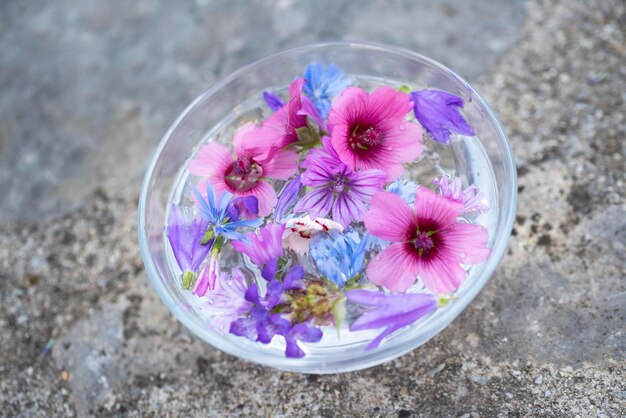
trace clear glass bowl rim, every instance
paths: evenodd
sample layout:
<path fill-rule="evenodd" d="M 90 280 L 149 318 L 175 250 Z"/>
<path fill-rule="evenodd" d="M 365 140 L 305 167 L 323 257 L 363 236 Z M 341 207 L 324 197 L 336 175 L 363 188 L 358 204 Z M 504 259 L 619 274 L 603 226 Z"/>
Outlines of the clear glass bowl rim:
<path fill-rule="evenodd" d="M 506 249 L 515 217 L 517 205 L 517 175 L 515 161 L 511 146 L 497 117 L 485 101 L 468 82 L 447 67 L 425 56 L 404 48 L 369 42 L 342 41 L 315 43 L 284 50 L 263 57 L 233 72 L 212 86 L 190 103 L 166 131 L 154 153 L 143 180 L 138 207 L 138 236 L 141 254 L 149 280 L 162 300 L 175 317 L 193 333 L 214 347 L 234 356 L 259 364 L 289 371 L 322 374 L 355 371 L 379 365 L 409 352 L 425 343 L 451 323 L 470 303 L 491 277 Z M 394 344 L 393 339 L 389 339 L 377 349 L 361 353 L 346 363 L 334 364 L 330 358 L 328 363 L 310 365 L 294 364 L 293 359 L 276 357 L 260 350 L 254 351 L 246 350 L 223 339 L 213 339 L 201 325 L 188 320 L 187 314 L 182 308 L 169 294 L 164 283 L 160 279 L 154 265 L 149 249 L 146 228 L 146 207 L 150 181 L 161 152 L 171 135 L 178 126 L 197 105 L 220 90 L 230 82 L 258 65 L 285 55 L 326 48 L 331 47 L 350 47 L 388 52 L 413 60 L 421 61 L 454 78 L 467 89 L 486 111 L 486 116 L 497 131 L 499 139 L 505 146 L 506 152 L 502 155 L 508 176 L 511 180 L 508 185 L 511 199 L 500 214 L 504 220 L 503 232 L 496 237 L 492 249 L 492 254 L 485 264 L 482 273 L 471 288 L 456 298 L 455 302 L 449 306 L 441 316 L 422 327 L 421 332 L 408 342 Z"/>

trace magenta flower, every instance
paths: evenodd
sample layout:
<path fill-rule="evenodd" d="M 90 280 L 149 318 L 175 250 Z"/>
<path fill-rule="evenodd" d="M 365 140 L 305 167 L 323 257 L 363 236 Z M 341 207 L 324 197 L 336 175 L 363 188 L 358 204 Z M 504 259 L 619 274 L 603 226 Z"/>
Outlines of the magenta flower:
<path fill-rule="evenodd" d="M 356 331 L 370 329 L 387 328 L 365 348 L 369 350 L 378 347 L 384 338 L 397 330 L 413 323 L 419 319 L 437 309 L 437 302 L 434 296 L 426 294 L 389 294 L 364 290 L 353 290 L 346 293 L 348 300 L 361 305 L 375 307 L 359 317 L 350 327 L 350 331 Z"/>
<path fill-rule="evenodd" d="M 219 197 L 224 190 L 236 196 L 255 196 L 258 201 L 258 215 L 263 217 L 268 215 L 276 204 L 277 198 L 274 188 L 263 179 L 267 178 L 285 180 L 292 176 L 298 170 L 298 156 L 294 151 L 285 149 L 276 149 L 275 144 L 271 138 L 263 138 L 258 134 L 260 129 L 251 124 L 245 124 L 237 132 L 233 140 L 233 147 L 236 155 L 235 159 L 225 146 L 216 142 L 211 142 L 201 147 L 195 158 L 189 162 L 188 169 L 194 175 L 204 177 L 212 186 Z M 206 187 L 202 185 L 198 189 L 203 193 Z"/>
<path fill-rule="evenodd" d="M 387 177 L 384 171 L 376 169 L 370 169 L 359 171 L 355 171 L 346 164 L 342 163 L 327 137 L 323 138 L 324 150 L 318 149 L 311 151 L 302 165 L 307 169 L 301 176 L 301 183 L 312 188 L 294 207 L 293 212 L 308 212 L 311 218 L 325 217 L 331 210 L 333 220 L 345 227 L 353 220 L 360 221 L 367 210 L 366 205 L 374 194 L 380 191 Z"/>
<path fill-rule="evenodd" d="M 475 135 L 474 131 L 470 124 L 463 117 L 459 111 L 464 106 L 464 102 L 462 98 L 447 92 L 435 90 L 412 91 L 411 96 L 414 106 L 414 113 L 416 118 L 433 138 L 439 142 L 447 145 L 450 141 L 450 134 L 455 133 L 471 136 Z"/>
<path fill-rule="evenodd" d="M 389 192 L 379 192 L 372 198 L 370 210 L 364 215 L 364 224 L 370 234 L 395 243 L 376 256 L 367 267 L 367 275 L 371 281 L 395 292 L 404 292 L 414 283 L 418 273 L 427 288 L 434 292 L 450 292 L 458 288 L 468 273 L 459 264 L 477 264 L 487 259 L 490 253 L 487 231 L 482 226 L 456 221 L 463 209 L 463 205 L 443 197 L 424 187 L 418 187 L 413 209 L 397 195 Z"/>
<path fill-rule="evenodd" d="M 349 87 L 336 99 L 330 111 L 329 122 L 332 127 L 332 144 L 342 162 L 353 170 L 374 169 L 383 169 L 387 174 L 387 181 L 392 181 L 403 173 L 403 163 L 412 161 L 420 155 L 422 150 L 422 132 L 419 125 L 404 120 L 410 109 L 409 95 L 387 87 L 380 87 L 370 94 L 358 87 Z"/>
<path fill-rule="evenodd" d="M 211 254 L 209 260 L 200 273 L 192 290 L 192 294 L 199 296 L 205 296 L 208 290 L 215 291 L 219 289 L 218 277 L 220 273 L 219 262 L 219 258 L 220 250 L 216 247 L 212 247 Z"/>
<path fill-rule="evenodd" d="M 433 182 L 437 187 L 439 194 L 449 199 L 463 204 L 463 209 L 462 214 L 477 213 L 483 212 L 489 210 L 488 206 L 484 204 L 485 194 L 479 191 L 478 187 L 476 185 L 472 185 L 463 190 L 462 186 L 462 182 L 459 177 L 451 178 L 445 174 L 439 179 L 435 179 Z"/>
<path fill-rule="evenodd" d="M 260 267 L 275 259 L 283 256 L 282 240 L 282 236 L 285 229 L 285 225 L 276 224 L 270 223 L 263 227 L 258 229 L 258 233 L 250 232 L 246 234 L 246 240 L 238 241 L 233 241 L 231 244 L 234 249 L 247 255 L 254 264 Z"/>
<path fill-rule="evenodd" d="M 290 99 L 288 103 L 275 111 L 275 113 L 262 122 L 260 128 L 256 133 L 256 139 L 262 143 L 272 143 L 277 149 L 281 149 L 298 141 L 296 129 L 307 126 L 307 116 L 311 117 L 322 129 L 324 124 L 317 114 L 314 105 L 308 97 L 302 96 L 302 87 L 305 79 L 300 78 L 292 82 L 289 87 Z M 274 99 L 271 106 L 277 107 L 278 102 Z M 270 97 L 265 97 L 266 100 Z"/>

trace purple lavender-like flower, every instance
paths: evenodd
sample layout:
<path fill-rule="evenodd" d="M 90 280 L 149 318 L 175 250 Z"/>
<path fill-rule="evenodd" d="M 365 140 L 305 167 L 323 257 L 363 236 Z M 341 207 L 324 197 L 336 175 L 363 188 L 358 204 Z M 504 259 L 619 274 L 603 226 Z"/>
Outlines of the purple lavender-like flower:
<path fill-rule="evenodd" d="M 439 179 L 435 179 L 433 182 L 437 188 L 440 195 L 456 202 L 463 204 L 463 210 L 461 214 L 478 213 L 489 210 L 489 207 L 482 202 L 486 198 L 484 193 L 479 191 L 478 187 L 476 185 L 472 185 L 464 189 L 462 187 L 462 182 L 459 177 L 451 178 L 450 176 L 444 175 Z"/>
<path fill-rule="evenodd" d="M 422 317 L 437 309 L 437 302 L 434 296 L 426 294 L 385 294 L 381 292 L 377 292 L 362 290 L 353 290 L 346 293 L 348 300 L 361 305 L 375 307 L 362 315 L 351 325 L 350 330 L 354 331 L 370 329 L 376 329 L 386 327 L 386 329 L 367 346 L 366 351 L 378 347 L 384 338 L 397 330 L 413 323 Z"/>
<path fill-rule="evenodd" d="M 447 145 L 450 141 L 450 134 L 455 133 L 470 136 L 475 135 L 474 131 L 470 124 L 463 117 L 458 110 L 464 106 L 464 100 L 457 96 L 447 92 L 435 90 L 421 90 L 410 93 L 413 101 L 415 117 L 433 138 L 439 142 Z"/>
<path fill-rule="evenodd" d="M 324 217 L 332 210 L 332 218 L 344 227 L 348 226 L 352 220 L 360 221 L 367 210 L 366 205 L 374 194 L 382 189 L 382 185 L 386 182 L 387 175 L 384 171 L 376 169 L 368 169 L 360 171 L 354 171 L 339 159 L 336 152 L 333 148 L 329 138 L 325 137 L 323 140 L 324 150 L 311 150 L 303 165 L 307 170 L 300 176 L 303 185 L 313 188 L 294 207 L 294 212 L 308 212 L 311 218 Z"/>
<path fill-rule="evenodd" d="M 200 243 L 210 222 L 204 219 L 194 219 L 187 225 L 182 209 L 179 206 L 172 204 L 168 221 L 167 232 L 167 236 L 178 265 L 182 271 L 183 288 L 189 289 L 195 282 L 197 270 L 211 249 L 211 242 L 206 245 Z"/>
<path fill-rule="evenodd" d="M 300 174 L 293 179 L 285 185 L 279 197 L 276 205 L 274 214 L 274 218 L 276 222 L 281 222 L 284 220 L 285 214 L 288 210 L 292 208 L 299 196 L 302 189 Z"/>
<path fill-rule="evenodd" d="M 277 260 L 273 260 L 266 264 L 263 270 L 263 276 L 268 282 L 267 291 L 265 297 L 266 304 L 269 309 L 273 308 L 281 303 L 288 302 L 285 297 L 285 292 L 293 290 L 304 290 L 305 288 L 303 281 L 304 273 L 302 266 L 298 265 L 293 266 L 285 275 L 282 281 L 278 280 L 275 276 L 277 271 Z"/>
<path fill-rule="evenodd" d="M 272 309 L 285 301 L 284 294 L 288 290 L 303 289 L 302 279 L 304 272 L 301 266 L 294 266 L 285 276 L 283 282 L 275 278 L 271 278 L 265 297 L 261 298 L 258 291 L 258 287 L 256 283 L 251 284 L 246 291 L 244 297 L 252 306 L 247 317 L 238 318 L 231 322 L 229 333 L 267 344 L 277 335 L 282 335 L 286 341 L 286 357 L 303 357 L 304 353 L 298 345 L 296 341 L 311 342 L 318 342 L 322 337 L 322 331 L 305 323 L 293 324 L 288 320 L 277 313 L 273 313 Z"/>
<path fill-rule="evenodd" d="M 278 96 L 277 95 L 267 91 L 266 90 L 263 94 L 263 98 L 266 103 L 271 110 L 276 111 L 282 108 L 285 104 L 283 100 Z"/>
<path fill-rule="evenodd" d="M 285 353 L 287 357 L 294 358 L 300 358 L 305 356 L 304 351 L 298 346 L 298 341 L 307 342 L 319 342 L 323 336 L 323 332 L 318 328 L 309 325 L 305 323 L 301 323 L 293 325 L 279 314 L 275 314 L 270 317 L 271 322 L 275 327 L 276 333 L 283 336 L 286 342 L 286 349 Z"/>
<path fill-rule="evenodd" d="M 282 236 L 286 226 L 272 223 L 258 229 L 257 233 L 251 232 L 245 234 L 245 239 L 240 241 L 233 241 L 231 244 L 234 249 L 247 255 L 254 264 L 262 268 L 267 263 L 275 259 L 283 256 L 282 240 Z"/>

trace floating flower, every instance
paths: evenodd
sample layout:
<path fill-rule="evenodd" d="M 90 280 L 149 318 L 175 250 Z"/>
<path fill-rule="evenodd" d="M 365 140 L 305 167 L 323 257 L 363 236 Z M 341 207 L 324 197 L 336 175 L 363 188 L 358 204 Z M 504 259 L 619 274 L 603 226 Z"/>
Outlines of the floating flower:
<path fill-rule="evenodd" d="M 437 309 L 437 301 L 434 296 L 427 294 L 385 294 L 381 292 L 362 290 L 353 290 L 346 293 L 348 300 L 361 305 L 375 307 L 361 316 L 350 326 L 350 331 L 356 331 L 370 329 L 387 328 L 365 348 L 369 350 L 378 347 L 383 339 L 397 330 L 413 323 L 419 319 Z"/>
<path fill-rule="evenodd" d="M 422 136 L 421 128 L 416 124 L 404 120 L 410 109 L 409 95 L 387 87 L 380 87 L 370 94 L 358 87 L 348 87 L 334 102 L 329 115 L 329 121 L 332 126 L 332 144 L 342 162 L 353 170 L 380 169 L 387 173 L 387 181 L 392 181 L 403 173 L 403 163 L 412 161 L 420 155 L 422 150 L 421 140 Z"/>
<path fill-rule="evenodd" d="M 234 249 L 247 255 L 254 264 L 262 268 L 266 263 L 283 256 L 282 237 L 285 229 L 285 225 L 270 223 L 258 229 L 257 233 L 250 232 L 245 235 L 246 240 L 233 241 L 231 244 Z"/>
<path fill-rule="evenodd" d="M 373 169 L 355 171 L 345 164 L 338 160 L 328 138 L 323 138 L 324 150 L 316 150 L 308 155 L 304 164 L 306 171 L 300 176 L 303 185 L 313 188 L 294 206 L 294 212 L 308 212 L 311 218 L 324 217 L 332 210 L 332 218 L 344 227 L 348 226 L 352 220 L 360 221 L 367 209 L 366 205 L 374 194 L 381 189 L 387 176 L 383 170 Z"/>
<path fill-rule="evenodd" d="M 340 92 L 352 84 L 352 80 L 337 66 L 332 63 L 325 67 L 321 64 L 317 62 L 313 62 L 306 67 L 304 77 L 306 81 L 303 87 L 303 91 L 312 101 L 317 111 L 322 118 L 326 118 L 331 106 L 331 98 L 339 95 Z"/>
<path fill-rule="evenodd" d="M 252 306 L 247 316 L 236 319 L 231 322 L 229 331 L 233 334 L 266 344 L 270 343 L 274 336 L 279 335 L 284 336 L 286 343 L 286 349 L 285 353 L 287 357 L 303 357 L 305 353 L 298 345 L 298 341 L 309 342 L 319 342 L 323 335 L 322 331 L 303 322 L 294 324 L 273 309 L 287 300 L 285 292 L 292 290 L 301 289 L 302 279 L 304 272 L 300 266 L 294 266 L 287 274 L 282 283 L 276 279 L 271 279 L 266 295 L 261 299 L 256 283 L 251 284 L 245 292 L 244 297 Z"/>
<path fill-rule="evenodd" d="M 263 276 L 268 282 L 267 292 L 265 297 L 267 305 L 270 309 L 282 303 L 286 303 L 288 300 L 285 293 L 289 291 L 300 290 L 304 290 L 305 288 L 303 281 L 304 275 L 304 270 L 301 265 L 296 265 L 290 268 L 289 271 L 284 274 L 282 281 L 276 278 L 277 268 L 277 260 L 267 263 L 263 271 Z"/>
<path fill-rule="evenodd" d="M 462 182 L 459 177 L 451 178 L 450 176 L 444 175 L 439 179 L 435 179 L 433 182 L 437 187 L 439 194 L 456 202 L 463 204 L 463 209 L 462 214 L 477 213 L 483 212 L 489 210 L 488 206 L 483 203 L 485 199 L 484 193 L 480 192 L 476 185 L 472 185 L 462 190 Z"/>
<path fill-rule="evenodd" d="M 245 236 L 236 229 L 246 227 L 257 227 L 262 223 L 262 219 L 257 218 L 251 219 L 245 219 L 244 214 L 251 216 L 255 216 L 254 211 L 256 208 L 254 201 L 257 197 L 251 197 L 251 199 L 242 200 L 232 199 L 232 195 L 223 190 L 218 200 L 215 191 L 208 182 L 206 185 L 207 192 L 205 197 L 194 187 L 193 192 L 196 198 L 199 211 L 203 218 L 209 221 L 203 241 L 207 242 L 215 237 L 221 236 L 228 239 L 235 240 L 241 239 Z"/>
<path fill-rule="evenodd" d="M 285 104 L 282 99 L 278 96 L 270 92 L 265 91 L 263 94 L 263 98 L 267 105 L 274 111 L 276 111 L 282 108 Z"/>
<path fill-rule="evenodd" d="M 198 296 L 205 296 L 208 290 L 214 291 L 218 289 L 219 283 L 217 280 L 220 273 L 219 262 L 219 258 L 222 242 L 221 237 L 218 237 L 211 245 L 210 257 L 208 262 L 204 267 L 200 273 L 198 279 L 197 279 L 193 288 L 192 293 Z"/>
<path fill-rule="evenodd" d="M 458 110 L 464 106 L 464 102 L 462 98 L 447 92 L 435 90 L 422 90 L 412 92 L 411 97 L 414 107 L 414 113 L 416 118 L 433 138 L 439 142 L 447 145 L 450 141 L 450 134 L 455 133 L 470 136 L 475 136 L 474 130 L 470 125 L 463 117 Z"/>
<path fill-rule="evenodd" d="M 320 232 L 328 232 L 334 230 L 341 232 L 344 228 L 339 224 L 329 219 L 323 218 L 316 218 L 313 220 L 308 216 L 291 219 L 286 223 L 286 229 L 283 238 L 283 246 L 292 249 L 299 255 L 304 255 L 308 253 L 309 249 L 309 245 L 313 236 Z"/>
<path fill-rule="evenodd" d="M 463 207 L 460 203 L 449 200 L 423 187 L 418 187 L 416 194 L 414 209 L 395 194 L 387 192 L 380 192 L 373 197 L 370 209 L 364 218 L 365 226 L 370 234 L 395 243 L 376 256 L 367 267 L 367 274 L 370 280 L 395 292 L 404 292 L 413 284 L 418 274 L 428 289 L 434 292 L 448 292 L 456 290 L 468 274 L 459 264 L 477 264 L 488 258 L 490 251 L 487 245 L 488 239 L 488 232 L 481 226 L 457 221 L 457 217 L 461 214 Z"/>
<path fill-rule="evenodd" d="M 226 273 L 221 273 L 218 278 L 216 289 L 211 295 L 211 300 L 202 305 L 203 310 L 215 316 L 211 322 L 214 328 L 221 332 L 227 332 L 231 322 L 250 311 L 253 307 L 253 303 L 245 299 L 245 295 L 247 288 L 245 276 L 239 269 L 233 268 L 230 278 Z"/>
<path fill-rule="evenodd" d="M 326 235 L 318 235 L 312 241 L 310 250 L 311 256 L 314 260 L 318 268 L 324 277 L 340 287 L 344 286 L 346 282 L 357 277 L 363 268 L 364 264 L 365 252 L 368 246 L 368 236 L 361 237 L 355 229 L 349 228 L 342 234 L 338 231 L 332 231 Z"/>
<path fill-rule="evenodd" d="M 300 174 L 293 179 L 287 183 L 281 192 L 277 202 L 274 214 L 274 218 L 275 222 L 281 222 L 284 220 L 285 214 L 289 209 L 291 209 L 299 197 L 300 193 L 302 189 L 302 184 L 300 178 Z"/>
<path fill-rule="evenodd" d="M 319 342 L 323 336 L 323 332 L 318 328 L 310 326 L 306 323 L 301 323 L 293 325 L 287 320 L 277 315 L 273 315 L 272 320 L 278 324 L 280 330 L 279 333 L 284 336 L 286 344 L 286 349 L 285 353 L 287 357 L 294 358 L 301 358 L 305 356 L 305 354 L 298 344 L 298 341 L 312 343 Z"/>
<path fill-rule="evenodd" d="M 197 271 L 211 249 L 211 245 L 202 245 L 201 241 L 209 225 L 209 221 L 202 219 L 195 219 L 187 224 L 182 210 L 179 206 L 172 204 L 170 211 L 166 233 L 175 258 L 179 267 L 182 271 L 182 282 L 183 288 L 188 289 L 192 287 L 195 283 Z"/>
<path fill-rule="evenodd" d="M 286 149 L 275 149 L 274 139 L 259 135 L 259 129 L 252 124 L 244 124 L 237 132 L 233 140 L 233 146 L 236 156 L 236 160 L 225 146 L 217 142 L 211 142 L 201 147 L 195 158 L 189 162 L 188 169 L 193 175 L 205 177 L 207 182 L 213 187 L 218 195 L 225 191 L 237 196 L 253 196 L 257 198 L 259 215 L 263 217 L 268 215 L 276 204 L 277 198 L 275 190 L 265 179 L 285 180 L 292 176 L 298 170 L 298 156 L 294 151 Z"/>

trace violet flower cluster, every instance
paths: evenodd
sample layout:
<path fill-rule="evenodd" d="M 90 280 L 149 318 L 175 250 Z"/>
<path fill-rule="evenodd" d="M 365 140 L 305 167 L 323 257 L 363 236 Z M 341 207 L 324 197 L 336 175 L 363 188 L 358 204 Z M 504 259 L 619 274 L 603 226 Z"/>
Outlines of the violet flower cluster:
<path fill-rule="evenodd" d="M 308 345 L 318 343 L 334 327 L 339 332 L 381 331 L 364 349 L 375 349 L 390 335 L 441 308 L 437 300 L 448 300 L 467 278 L 469 268 L 486 260 L 490 255 L 488 230 L 470 220 L 488 209 L 486 195 L 475 185 L 466 185 L 461 178 L 446 175 L 432 180 L 432 185 L 419 185 L 406 176 L 406 166 L 417 163 L 429 140 L 447 145 L 460 136 L 475 136 L 475 132 L 462 113 L 465 101 L 452 93 L 430 89 L 408 91 L 384 86 L 367 91 L 335 65 L 313 62 L 289 84 L 288 95 L 277 91 L 263 91 L 266 118 L 239 126 L 231 140 L 231 147 L 212 140 L 201 146 L 186 166 L 193 179 L 192 193 L 170 209 L 166 237 L 180 273 L 181 287 L 202 302 L 200 310 L 210 316 L 210 326 L 218 332 L 262 344 L 284 347 L 286 357 L 299 358 L 306 354 Z"/>

